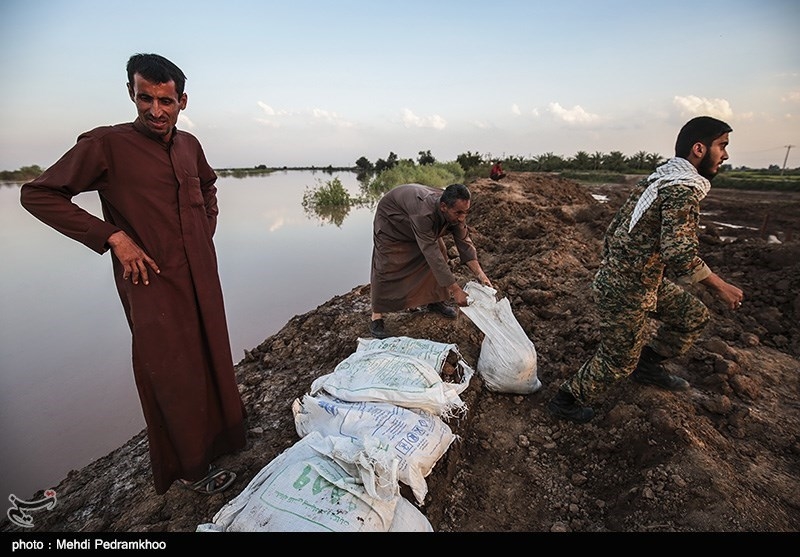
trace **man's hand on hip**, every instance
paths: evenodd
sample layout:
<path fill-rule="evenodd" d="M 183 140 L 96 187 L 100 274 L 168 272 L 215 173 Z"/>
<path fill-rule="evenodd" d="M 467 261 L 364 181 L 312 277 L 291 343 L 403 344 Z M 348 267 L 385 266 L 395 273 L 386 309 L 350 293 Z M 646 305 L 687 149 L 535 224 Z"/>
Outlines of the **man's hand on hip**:
<path fill-rule="evenodd" d="M 145 253 L 124 231 L 117 231 L 108 238 L 107 242 L 111 249 L 114 256 L 119 260 L 123 267 L 123 279 L 126 280 L 130 277 L 134 285 L 138 284 L 140 278 L 145 285 L 149 285 L 148 266 L 158 275 L 160 270 L 154 260 Z"/>

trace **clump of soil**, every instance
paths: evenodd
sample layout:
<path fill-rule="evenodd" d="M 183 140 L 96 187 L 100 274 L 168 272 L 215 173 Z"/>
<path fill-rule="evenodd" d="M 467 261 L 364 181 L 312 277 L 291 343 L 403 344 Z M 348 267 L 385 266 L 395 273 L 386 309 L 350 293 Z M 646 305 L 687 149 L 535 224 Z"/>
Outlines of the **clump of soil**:
<path fill-rule="evenodd" d="M 540 391 L 524 396 L 491 392 L 476 373 L 462 397 L 469 407 L 465 415 L 448 423 L 459 437 L 428 477 L 429 495 L 421 508 L 436 532 L 567 531 L 780 532 L 800 529 L 800 241 L 800 194 L 712 189 L 704 204 L 700 253 L 716 272 L 745 291 L 742 310 L 731 313 L 699 285 L 695 290 L 712 311 L 712 321 L 697 344 L 684 357 L 668 363 L 668 370 L 691 381 L 691 391 L 676 394 L 622 380 L 595 407 L 597 417 L 584 426 L 551 419 L 545 405 L 560 384 L 590 356 L 598 341 L 598 323 L 590 292 L 607 223 L 630 189 L 630 184 L 588 186 L 550 174 L 512 173 L 500 182 L 481 179 L 469 184 L 474 198 L 469 222 L 483 267 L 537 348 Z M 248 447 L 217 462 L 240 474 L 234 487 L 208 498 L 174 487 L 161 497 L 153 491 L 145 433 L 81 470 L 73 471 L 56 487 L 58 506 L 35 515 L 35 531 L 190 531 L 207 522 L 271 460 L 298 441 L 291 410 L 291 402 L 307 393 L 314 379 L 329 372 L 355 350 L 358 337 L 369 337 L 369 285 L 361 285 L 290 321 L 282 330 L 251 350 L 237 366 L 237 376 L 249 416 Z M 386 325 L 394 334 L 456 344 L 465 360 L 475 369 L 484 336 L 463 313 L 454 322 L 426 312 L 399 312 L 386 316 Z M 451 249 L 451 263 L 464 283 L 471 278 Z M 20 530 L 4 521 L 2 531 Z"/>

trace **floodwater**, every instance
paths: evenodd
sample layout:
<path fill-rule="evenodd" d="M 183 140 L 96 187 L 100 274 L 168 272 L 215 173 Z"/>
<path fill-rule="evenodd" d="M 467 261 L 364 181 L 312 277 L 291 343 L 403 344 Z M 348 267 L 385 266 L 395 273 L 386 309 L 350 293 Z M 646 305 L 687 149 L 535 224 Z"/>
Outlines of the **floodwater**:
<path fill-rule="evenodd" d="M 78 469 L 118 448 L 145 427 L 131 370 L 129 330 L 113 283 L 110 254 L 101 255 L 43 225 L 19 206 L 19 186 L 0 185 L 0 276 L 3 286 L 0 302 L 0 404 L 3 473 L 0 477 L 0 498 L 6 501 L 11 493 L 24 500 L 39 490 L 54 487 L 73 469 Z M 355 208 L 333 220 L 307 213 L 302 206 L 303 192 L 338 177 L 351 194 L 358 195 L 359 187 L 355 174 L 302 171 L 286 171 L 258 177 L 218 179 L 220 214 L 215 238 L 234 362 L 286 324 L 292 317 L 311 310 L 335 296 L 368 282 L 371 248 L 372 207 Z M 101 210 L 95 193 L 76 196 L 75 201 L 98 216 Z"/>

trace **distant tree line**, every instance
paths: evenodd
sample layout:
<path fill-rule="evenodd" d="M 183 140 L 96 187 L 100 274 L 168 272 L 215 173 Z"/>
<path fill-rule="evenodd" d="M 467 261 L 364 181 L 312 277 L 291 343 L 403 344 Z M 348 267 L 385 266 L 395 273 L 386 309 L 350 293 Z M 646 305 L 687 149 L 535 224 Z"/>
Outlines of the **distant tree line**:
<path fill-rule="evenodd" d="M 457 156 L 456 161 L 463 169 L 467 178 L 483 177 L 495 161 L 500 161 L 505 171 L 530 172 L 559 172 L 566 176 L 610 173 L 622 176 L 628 174 L 648 174 L 668 160 L 660 154 L 640 151 L 631 156 L 627 156 L 619 151 L 589 153 L 581 150 L 571 157 L 563 157 L 550 152 L 530 157 L 511 155 L 500 157 L 468 151 Z M 355 161 L 357 172 L 361 175 L 371 175 L 378 174 L 397 165 L 401 160 L 422 166 L 437 163 L 435 157 L 428 151 L 419 151 L 417 160 L 399 158 L 394 152 L 390 152 L 386 159 L 379 158 L 374 164 L 363 156 Z M 766 177 L 781 177 L 791 180 L 800 177 L 800 168 L 790 169 L 782 169 L 777 165 L 771 165 L 766 169 L 754 169 L 744 166 L 734 168 L 730 164 L 721 166 L 721 173 L 736 171 Z"/>
<path fill-rule="evenodd" d="M 647 174 L 667 160 L 659 154 L 640 151 L 629 157 L 619 151 L 612 151 L 608 153 L 579 151 L 573 157 L 565 157 L 549 152 L 529 157 L 514 155 L 497 156 L 468 151 L 457 156 L 455 160 L 464 170 L 466 179 L 488 175 L 488 168 L 498 160 L 506 171 L 529 172 L 594 173 Z M 356 171 L 360 178 L 378 175 L 402 162 L 424 166 L 438 163 L 430 150 L 419 151 L 416 159 L 400 159 L 396 153 L 390 151 L 386 159 L 380 158 L 373 163 L 363 155 L 355 161 L 355 167 L 312 166 L 296 167 L 279 166 L 274 168 L 262 163 L 252 167 L 215 169 L 220 176 L 243 177 L 266 174 L 281 170 L 307 170 L 331 173 L 342 171 Z M 723 165 L 720 172 L 753 172 L 763 176 L 800 177 L 800 168 L 784 169 L 774 164 L 765 169 L 755 169 L 743 166 L 734 169 L 731 165 Z M 0 171 L 0 182 L 19 182 L 28 181 L 40 175 L 44 171 L 38 165 L 24 167 L 14 171 Z"/>
<path fill-rule="evenodd" d="M 31 166 L 25 166 L 13 171 L 0 171 L 0 181 L 5 182 L 26 182 L 37 178 L 44 170 L 36 164 Z"/>
<path fill-rule="evenodd" d="M 618 151 L 608 153 L 596 152 L 592 154 L 581 150 L 572 157 L 566 158 L 550 152 L 528 158 L 513 155 L 500 157 L 468 151 L 457 156 L 456 160 L 468 174 L 476 168 L 488 167 L 495 161 L 499 161 L 507 171 L 552 172 L 570 170 L 603 171 L 627 173 L 650 172 L 665 161 L 660 154 L 641 151 L 629 157 Z M 394 152 L 390 152 L 386 159 L 379 159 L 373 164 L 364 155 L 354 163 L 360 172 L 371 173 L 379 173 L 397 164 L 400 160 Z M 428 150 L 419 152 L 416 162 L 420 165 L 428 165 L 436 162 L 435 157 Z"/>

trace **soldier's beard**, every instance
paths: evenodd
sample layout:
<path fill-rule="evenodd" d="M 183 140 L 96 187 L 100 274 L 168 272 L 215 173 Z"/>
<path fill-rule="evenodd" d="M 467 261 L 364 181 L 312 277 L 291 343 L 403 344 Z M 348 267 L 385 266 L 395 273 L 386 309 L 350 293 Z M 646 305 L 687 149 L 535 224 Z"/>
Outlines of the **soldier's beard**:
<path fill-rule="evenodd" d="M 709 150 L 700 162 L 698 169 L 698 173 L 702 176 L 710 181 L 717 175 L 717 172 L 713 169 L 714 165 L 709 156 L 711 151 Z"/>

